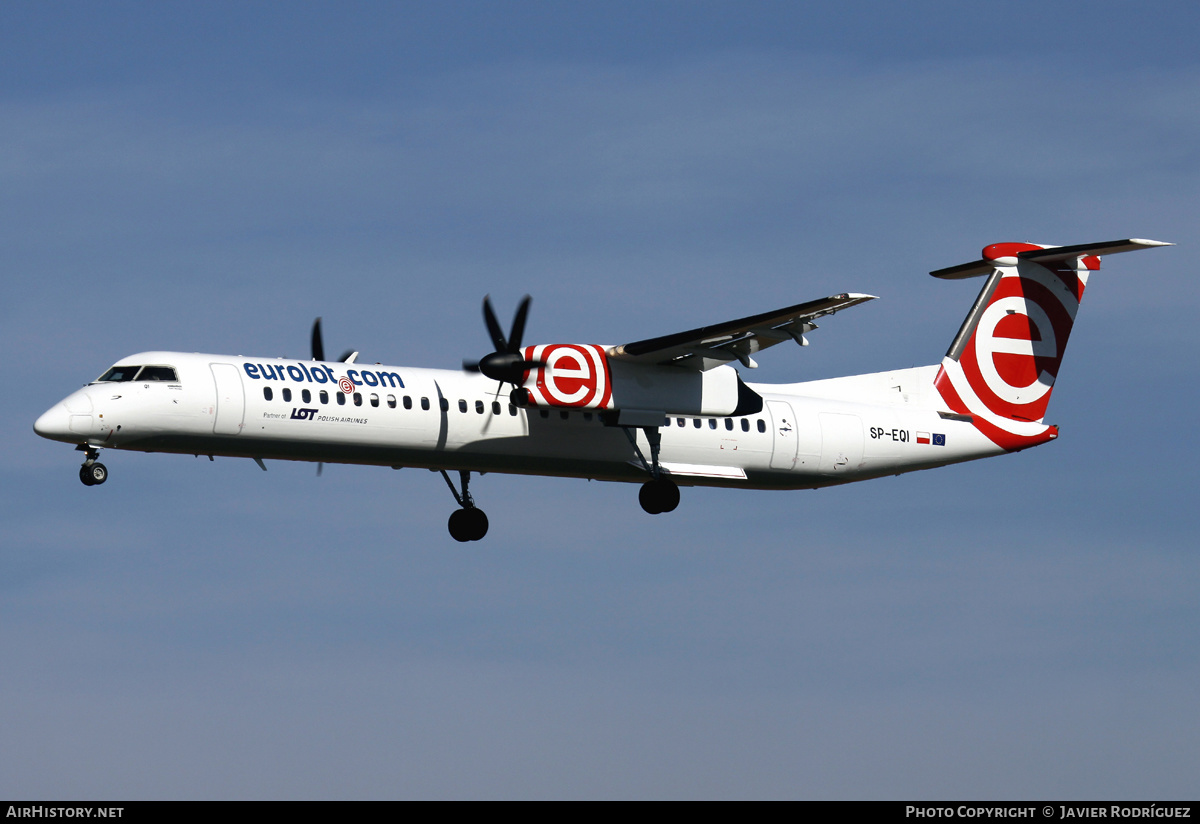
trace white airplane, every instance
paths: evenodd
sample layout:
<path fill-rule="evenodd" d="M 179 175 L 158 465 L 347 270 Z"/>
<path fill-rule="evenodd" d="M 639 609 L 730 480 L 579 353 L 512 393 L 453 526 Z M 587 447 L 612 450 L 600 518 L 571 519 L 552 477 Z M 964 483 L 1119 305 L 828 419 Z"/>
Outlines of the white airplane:
<path fill-rule="evenodd" d="M 489 524 L 469 492 L 470 473 L 518 473 L 641 483 L 640 504 L 651 515 L 674 510 L 681 485 L 807 490 L 1019 451 L 1057 438 L 1058 428 L 1042 421 L 1088 276 L 1100 266 L 1099 256 L 1173 244 L 1129 239 L 1063 247 L 1010 242 L 987 246 L 980 260 L 930 273 L 939 278 L 989 277 L 940 365 L 789 384 L 745 384 L 731 363 L 756 368 L 752 355 L 783 341 L 805 345 L 817 319 L 873 299 L 871 295 L 846 293 L 712 326 L 612 347 L 590 344 L 521 345 L 530 299 L 522 300 L 506 338 L 487 297 L 483 316 L 496 351 L 455 371 L 359 364 L 356 351 L 333 363 L 324 359 L 319 317 L 313 328 L 311 361 L 154 351 L 123 358 L 95 380 L 48 409 L 33 425 L 37 435 L 75 445 L 86 456 L 79 475 L 85 485 L 104 484 L 109 472 L 97 459 L 102 448 L 252 458 L 265 471 L 264 459 L 428 468 L 441 473 L 458 504 L 447 525 L 457 541 L 480 540 Z M 459 471 L 458 489 L 447 471 Z"/>

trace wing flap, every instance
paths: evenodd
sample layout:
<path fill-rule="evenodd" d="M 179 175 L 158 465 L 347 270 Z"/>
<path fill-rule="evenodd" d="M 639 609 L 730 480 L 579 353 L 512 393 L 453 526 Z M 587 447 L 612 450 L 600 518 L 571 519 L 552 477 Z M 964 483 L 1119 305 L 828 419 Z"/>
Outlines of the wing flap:
<path fill-rule="evenodd" d="M 806 346 L 804 335 L 818 327 L 813 320 L 873 300 L 875 296 L 857 293 L 844 293 L 761 314 L 678 333 L 612 347 L 607 353 L 608 357 L 626 362 L 676 366 L 703 371 L 737 360 L 749 367 L 756 366 L 750 356 L 778 343 L 791 340 Z"/>

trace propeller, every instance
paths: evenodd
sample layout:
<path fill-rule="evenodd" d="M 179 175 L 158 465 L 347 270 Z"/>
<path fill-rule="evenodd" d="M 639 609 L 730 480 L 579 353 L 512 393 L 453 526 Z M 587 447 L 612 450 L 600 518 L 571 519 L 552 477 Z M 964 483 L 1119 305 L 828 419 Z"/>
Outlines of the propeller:
<path fill-rule="evenodd" d="M 489 296 L 485 296 L 483 303 L 484 320 L 495 350 L 478 361 L 463 360 L 463 371 L 480 373 L 498 382 L 512 384 L 514 388 L 509 398 L 515 406 L 524 407 L 528 402 L 528 396 L 522 385 L 528 370 L 545 366 L 545 362 L 525 360 L 521 354 L 521 344 L 531 299 L 527 294 L 521 301 L 515 314 L 510 333 L 506 338 L 493 310 Z"/>
<path fill-rule="evenodd" d="M 317 317 L 314 322 L 311 334 L 311 341 L 312 361 L 325 362 L 325 355 L 322 331 L 322 317 Z M 346 350 L 338 361 L 346 363 L 353 363 L 360 353 L 354 350 Z M 316 472 L 318 478 L 322 475 L 324 463 L 319 461 Z"/>
<path fill-rule="evenodd" d="M 312 329 L 311 342 L 312 356 L 312 360 L 317 361 L 325 361 L 325 355 L 323 341 L 321 322 L 321 317 L 317 317 L 314 322 Z M 345 363 L 354 363 L 360 353 L 355 350 L 346 350 L 338 360 Z"/>

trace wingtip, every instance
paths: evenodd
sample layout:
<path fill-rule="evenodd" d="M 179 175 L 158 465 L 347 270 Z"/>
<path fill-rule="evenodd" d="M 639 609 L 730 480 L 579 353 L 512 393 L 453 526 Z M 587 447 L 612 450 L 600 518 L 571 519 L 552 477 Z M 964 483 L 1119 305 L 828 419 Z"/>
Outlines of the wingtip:
<path fill-rule="evenodd" d="M 1176 245 L 1175 243 L 1158 241 L 1154 240 L 1138 238 L 1131 238 L 1130 242 L 1140 245 L 1150 247 L 1172 246 Z"/>

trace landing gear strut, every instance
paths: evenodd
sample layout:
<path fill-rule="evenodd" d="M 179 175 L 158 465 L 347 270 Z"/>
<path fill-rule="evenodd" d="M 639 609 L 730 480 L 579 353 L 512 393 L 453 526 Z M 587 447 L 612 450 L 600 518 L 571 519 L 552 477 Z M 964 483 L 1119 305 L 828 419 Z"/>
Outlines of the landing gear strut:
<path fill-rule="evenodd" d="M 85 452 L 85 460 L 79 471 L 79 476 L 82 483 L 87 486 L 99 485 L 104 483 L 108 477 L 107 467 L 97 461 L 99 450 L 89 445 L 80 445 L 79 450 Z"/>
<path fill-rule="evenodd" d="M 440 471 L 460 508 L 452 513 L 448 522 L 448 527 L 451 537 L 460 542 L 477 541 L 485 537 L 489 526 L 486 514 L 476 507 L 469 491 L 469 480 L 470 472 L 463 470 L 459 472 L 461 481 L 462 493 L 457 490 L 444 469 Z"/>
<path fill-rule="evenodd" d="M 643 484 L 639 492 L 639 502 L 645 512 L 652 514 L 659 514 L 672 511 L 678 506 L 680 499 L 679 487 L 668 478 L 662 476 L 659 464 L 661 433 L 657 427 L 643 427 L 651 450 L 651 462 L 647 462 L 638 444 L 632 427 L 622 427 L 643 467 L 651 476 L 651 480 Z"/>

